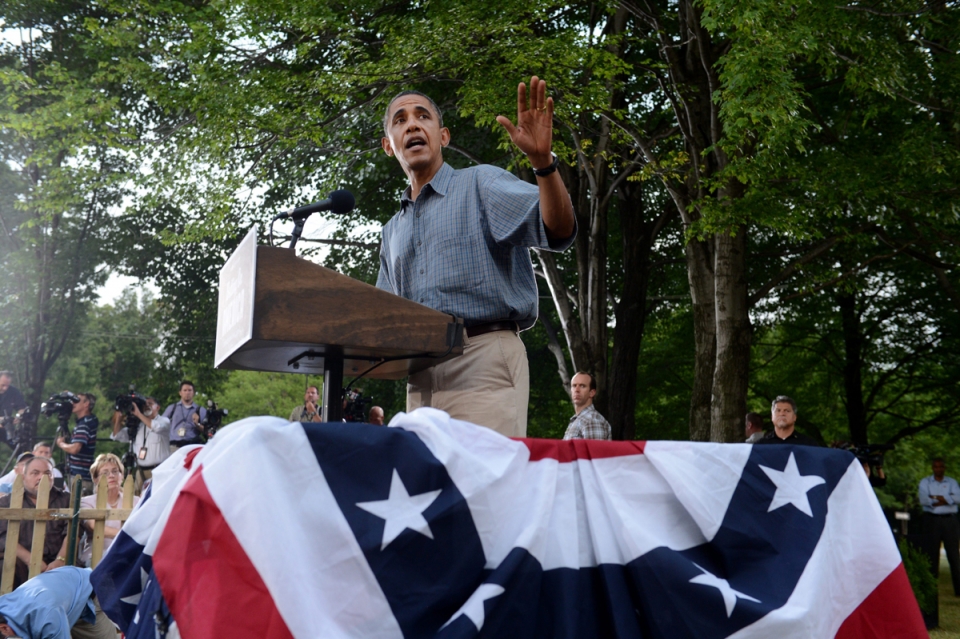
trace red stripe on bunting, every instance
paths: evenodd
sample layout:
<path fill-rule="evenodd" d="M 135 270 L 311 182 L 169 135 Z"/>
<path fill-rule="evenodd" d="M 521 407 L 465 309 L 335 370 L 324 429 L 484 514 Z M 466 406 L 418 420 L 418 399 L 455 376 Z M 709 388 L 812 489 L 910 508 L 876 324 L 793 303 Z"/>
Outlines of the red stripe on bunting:
<path fill-rule="evenodd" d="M 836 639 L 882 639 L 895 637 L 899 639 L 927 639 L 928 635 L 918 606 L 902 563 L 887 576 L 844 622 L 836 634 Z"/>
<path fill-rule="evenodd" d="M 263 581 L 223 517 L 204 482 L 201 467 L 186 484 L 178 498 L 153 557 L 153 565 L 162 591 L 182 636 L 192 639 L 217 639 L 228 637 L 235 639 L 294 639 L 279 613 Z"/>
<path fill-rule="evenodd" d="M 519 439 L 530 449 L 530 461 L 537 461 L 545 459 L 552 459 L 562 462 L 571 462 L 580 459 L 596 459 L 643 454 L 645 441 L 572 440 L 536 439 Z"/>

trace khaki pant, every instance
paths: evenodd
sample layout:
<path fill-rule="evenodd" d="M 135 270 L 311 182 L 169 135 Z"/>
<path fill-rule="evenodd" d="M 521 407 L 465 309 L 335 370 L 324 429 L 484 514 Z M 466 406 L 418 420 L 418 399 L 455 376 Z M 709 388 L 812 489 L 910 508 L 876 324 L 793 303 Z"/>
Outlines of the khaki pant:
<path fill-rule="evenodd" d="M 135 479 L 135 491 L 138 495 L 142 493 L 143 485 L 152 478 L 152 472 L 154 468 L 144 468 L 138 466 L 134 475 Z"/>
<path fill-rule="evenodd" d="M 117 639 L 119 636 L 117 629 L 102 610 L 98 600 L 94 597 L 96 620 L 96 624 L 91 624 L 82 620 L 78 620 L 71 630 L 71 639 Z"/>
<path fill-rule="evenodd" d="M 509 331 L 496 331 L 471 338 L 464 337 L 464 351 L 461 356 L 410 376 L 407 388 L 407 412 L 422 406 L 430 406 L 444 411 L 454 418 L 485 426 L 509 437 L 525 437 L 527 429 L 527 413 L 529 397 L 529 369 L 524 345 L 518 336 Z"/>

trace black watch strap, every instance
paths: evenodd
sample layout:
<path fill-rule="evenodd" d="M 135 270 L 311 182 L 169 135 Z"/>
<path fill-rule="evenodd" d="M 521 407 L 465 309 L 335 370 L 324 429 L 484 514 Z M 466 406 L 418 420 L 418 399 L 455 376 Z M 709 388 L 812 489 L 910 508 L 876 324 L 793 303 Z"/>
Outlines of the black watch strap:
<path fill-rule="evenodd" d="M 559 159 L 556 154 L 551 152 L 553 159 L 552 163 L 548 166 L 540 169 L 533 169 L 534 174 L 539 177 L 545 177 L 551 174 L 557 170 L 559 163 Z"/>

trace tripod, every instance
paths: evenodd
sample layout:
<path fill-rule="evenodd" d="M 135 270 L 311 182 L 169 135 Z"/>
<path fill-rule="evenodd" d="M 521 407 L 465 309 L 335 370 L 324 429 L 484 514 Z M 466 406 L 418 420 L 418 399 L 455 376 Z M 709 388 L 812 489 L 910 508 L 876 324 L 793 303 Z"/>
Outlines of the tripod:
<path fill-rule="evenodd" d="M 0 430 L 2 430 L 2 441 L 12 448 L 12 453 L 0 472 L 0 475 L 6 475 L 10 468 L 17 458 L 26 448 L 32 441 L 39 441 L 39 438 L 24 438 L 22 428 L 22 424 L 18 422 L 20 415 L 15 416 L 5 416 L 0 419 Z M 12 421 L 12 438 L 7 427 Z"/>
<path fill-rule="evenodd" d="M 61 412 L 57 414 L 58 419 L 57 436 L 62 437 L 68 442 L 72 439 L 72 435 L 69 429 L 68 424 L 72 412 Z M 71 477 L 69 470 L 68 457 L 62 450 L 58 449 L 60 456 L 60 462 L 56 466 L 60 471 L 68 491 L 70 490 L 69 486 Z"/>
<path fill-rule="evenodd" d="M 17 440 L 12 448 L 12 453 L 3 467 L 2 471 L 0 471 L 0 475 L 6 475 L 10 468 L 24 448 L 22 443 L 18 440 Z M 9 441 L 5 442 L 9 445 L 10 443 Z"/>
<path fill-rule="evenodd" d="M 141 428 L 146 428 L 136 416 L 132 415 L 127 415 L 124 428 L 126 428 L 129 441 L 128 451 L 124 454 L 122 460 L 124 471 L 124 478 L 128 476 L 134 476 L 135 490 L 139 494 L 143 485 L 147 479 L 146 474 L 139 464 L 139 458 L 136 452 L 135 453 L 137 438 Z M 140 445 L 145 445 L 146 441 L 146 433 L 144 433 L 144 438 Z"/>

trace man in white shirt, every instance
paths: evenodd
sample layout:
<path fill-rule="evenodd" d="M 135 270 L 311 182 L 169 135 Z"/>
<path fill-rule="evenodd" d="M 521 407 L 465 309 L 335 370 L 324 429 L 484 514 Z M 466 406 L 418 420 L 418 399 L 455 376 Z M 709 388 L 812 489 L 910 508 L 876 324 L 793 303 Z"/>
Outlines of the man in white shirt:
<path fill-rule="evenodd" d="M 24 467 L 29 460 L 36 456 L 30 452 L 23 452 L 18 457 L 13 469 L 8 473 L 0 478 L 0 493 L 10 493 L 16 476 L 22 475 Z"/>
<path fill-rule="evenodd" d="M 939 576 L 940 545 L 942 541 L 950 567 L 953 586 L 956 596 L 960 596 L 960 522 L 957 518 L 960 489 L 956 480 L 945 475 L 945 461 L 940 457 L 932 459 L 932 468 L 933 474 L 922 479 L 919 484 L 918 495 L 923 511 L 924 532 L 929 536 L 930 545 L 928 551 L 934 576 Z"/>
<path fill-rule="evenodd" d="M 745 423 L 745 439 L 746 443 L 755 443 L 764 437 L 765 433 L 763 426 L 763 417 L 756 413 L 751 412 L 746 414 Z"/>
<path fill-rule="evenodd" d="M 135 435 L 131 452 L 136 456 L 138 469 L 136 479 L 138 488 L 147 480 L 151 478 L 153 469 L 170 456 L 170 419 L 159 414 L 159 405 L 153 397 L 146 397 L 146 413 L 141 412 L 134 402 L 132 409 L 132 413 L 140 422 Z M 130 436 L 122 418 L 122 414 L 118 414 L 121 419 L 115 415 L 113 426 L 112 440 L 126 443 L 130 442 Z"/>

